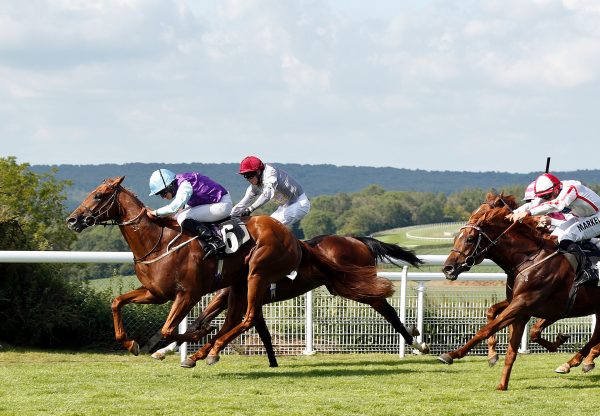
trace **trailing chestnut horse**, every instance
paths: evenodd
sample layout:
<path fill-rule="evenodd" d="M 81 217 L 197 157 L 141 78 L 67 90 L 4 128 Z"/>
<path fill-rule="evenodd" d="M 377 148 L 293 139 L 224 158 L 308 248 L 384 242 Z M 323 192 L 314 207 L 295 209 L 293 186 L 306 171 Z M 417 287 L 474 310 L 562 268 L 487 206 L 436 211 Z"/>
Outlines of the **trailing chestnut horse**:
<path fill-rule="evenodd" d="M 600 312 L 600 289 L 595 287 L 580 287 L 575 302 L 566 316 L 570 290 L 575 280 L 575 272 L 568 259 L 562 254 L 557 252 L 557 245 L 554 239 L 536 229 L 537 221 L 533 218 L 527 218 L 521 223 L 513 223 L 505 217 L 517 206 L 512 196 L 496 196 L 488 194 L 486 202 L 473 212 L 469 220 L 456 237 L 453 248 L 443 267 L 443 271 L 447 279 L 454 280 L 463 272 L 478 264 L 485 258 L 491 259 L 507 273 L 507 286 L 512 287 L 512 297 L 506 307 L 461 348 L 439 356 L 440 361 L 450 364 L 456 359 L 462 358 L 478 343 L 507 326 L 511 325 L 508 348 L 501 380 L 497 388 L 501 390 L 507 390 L 511 371 L 523 332 L 530 317 L 539 317 L 553 322 L 566 317 L 586 316 Z M 592 364 L 598 350 L 591 348 L 600 343 L 600 325 L 596 325 L 591 338 L 578 354 L 585 358 L 584 364 Z"/>
<path fill-rule="evenodd" d="M 245 222 L 251 239 L 234 253 L 225 257 L 220 271 L 215 256 L 203 260 L 204 250 L 196 237 L 181 232 L 180 228 L 174 220 L 151 220 L 146 214 L 146 207 L 134 194 L 121 186 L 124 177 L 106 180 L 90 193 L 79 207 L 75 209 L 67 219 L 68 227 L 77 232 L 96 224 L 111 224 L 118 225 L 134 256 L 135 272 L 143 286 L 118 297 L 112 302 L 112 308 L 116 339 L 135 355 L 140 351 L 137 342 L 128 338 L 123 328 L 121 308 L 129 303 L 160 304 L 172 299 L 173 303 L 161 333 L 169 341 L 198 341 L 199 331 L 177 335 L 177 326 L 202 296 L 210 292 L 229 286 L 245 293 L 245 319 L 241 322 L 231 322 L 219 335 L 212 349 L 207 352 L 208 363 L 217 362 L 219 351 L 238 335 L 251 327 L 257 320 L 262 318 L 262 295 L 271 283 L 275 283 L 297 269 L 302 261 L 336 276 L 342 276 L 352 282 L 358 282 L 354 289 L 360 296 L 371 297 L 389 296 L 394 291 L 391 282 L 377 277 L 375 267 L 353 268 L 340 266 L 331 262 L 305 244 L 297 240 L 285 226 L 270 217 L 262 216 L 247 218 Z M 371 276 L 371 286 L 361 285 L 364 276 Z"/>
<path fill-rule="evenodd" d="M 268 289 L 263 295 L 264 303 L 278 302 L 299 296 L 324 284 L 330 292 L 369 305 L 384 317 L 405 340 L 407 344 L 424 353 L 428 353 L 429 347 L 424 343 L 415 342 L 413 336 L 418 335 L 418 331 L 414 327 L 409 331 L 405 328 L 396 311 L 387 301 L 384 297 L 376 298 L 362 298 L 352 291 L 347 289 L 347 283 L 317 269 L 304 270 L 301 263 L 298 274 L 294 280 L 284 279 L 276 283 L 275 287 Z M 306 243 L 337 264 L 349 264 L 357 266 L 375 266 L 377 261 L 387 261 L 394 263 L 399 260 L 417 266 L 423 262 L 414 253 L 396 245 L 382 242 L 373 238 L 360 236 L 348 236 L 322 235 L 306 241 Z M 209 324 L 217 316 L 227 308 L 230 289 L 226 288 L 219 291 L 192 325 L 194 329 L 200 328 L 205 334 L 213 329 Z M 274 368 L 277 364 L 269 332 L 264 330 L 266 324 L 262 323 L 255 326 L 259 335 L 265 346 L 270 365 Z M 175 349 L 177 345 L 171 344 L 151 354 L 153 358 L 163 359 L 166 353 Z"/>

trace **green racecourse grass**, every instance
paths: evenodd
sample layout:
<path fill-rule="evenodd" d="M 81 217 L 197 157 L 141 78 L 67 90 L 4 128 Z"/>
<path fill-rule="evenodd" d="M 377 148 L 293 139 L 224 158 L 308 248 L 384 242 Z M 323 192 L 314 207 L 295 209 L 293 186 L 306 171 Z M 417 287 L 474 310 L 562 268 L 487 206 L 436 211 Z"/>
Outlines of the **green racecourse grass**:
<path fill-rule="evenodd" d="M 541 415 L 598 415 L 600 403 L 600 373 L 583 374 L 578 368 L 568 375 L 554 374 L 553 369 L 568 358 L 566 354 L 521 355 L 516 362 L 508 392 L 496 391 L 502 364 L 490 369 L 484 357 L 467 357 L 448 367 L 431 356 L 413 356 L 402 359 L 392 355 L 323 355 L 292 357 L 279 357 L 280 368 L 268 368 L 265 356 L 224 356 L 217 365 L 207 366 L 201 363 L 194 369 L 181 369 L 177 356 L 170 355 L 164 362 L 155 361 L 148 356 L 135 357 L 123 354 L 101 354 L 58 352 L 44 352 L 4 349 L 0 354 L 0 415 L 7 415 L 268 415 Z"/>

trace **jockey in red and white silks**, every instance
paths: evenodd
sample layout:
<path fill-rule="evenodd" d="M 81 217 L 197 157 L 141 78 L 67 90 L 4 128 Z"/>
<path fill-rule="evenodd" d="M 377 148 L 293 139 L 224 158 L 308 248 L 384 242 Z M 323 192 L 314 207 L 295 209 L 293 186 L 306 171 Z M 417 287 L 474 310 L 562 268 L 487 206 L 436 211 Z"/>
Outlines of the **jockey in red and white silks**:
<path fill-rule="evenodd" d="M 557 212 L 551 212 L 546 215 L 541 216 L 539 223 L 539 227 L 544 228 L 550 231 L 554 230 L 558 226 L 562 224 L 573 217 L 573 215 L 569 213 Z M 523 199 L 525 203 L 513 211 L 516 212 L 521 212 L 541 204 L 545 201 L 541 198 L 536 198 L 535 193 L 535 185 L 536 181 L 532 181 L 526 188 Z"/>
<path fill-rule="evenodd" d="M 572 216 L 556 228 L 553 233 L 558 237 L 559 244 L 562 240 L 579 241 L 593 238 L 600 234 L 600 196 L 579 181 L 571 180 L 559 181 L 553 174 L 543 174 L 536 181 L 536 188 L 535 193 L 539 200 L 534 200 L 537 205 L 531 205 L 510 215 L 511 220 L 516 221 L 530 215 L 535 216 L 544 215 L 552 213 L 569 212 Z"/>

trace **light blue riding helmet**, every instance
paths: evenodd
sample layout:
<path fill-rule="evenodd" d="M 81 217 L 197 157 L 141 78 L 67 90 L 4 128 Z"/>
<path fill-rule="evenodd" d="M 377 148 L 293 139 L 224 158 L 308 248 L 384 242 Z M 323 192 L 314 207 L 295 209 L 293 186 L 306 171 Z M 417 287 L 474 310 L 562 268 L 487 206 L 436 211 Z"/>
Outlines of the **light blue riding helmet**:
<path fill-rule="evenodd" d="M 167 169 L 160 169 L 153 172 L 149 180 L 150 196 L 156 195 L 163 190 L 176 179 L 176 175 L 171 171 Z"/>

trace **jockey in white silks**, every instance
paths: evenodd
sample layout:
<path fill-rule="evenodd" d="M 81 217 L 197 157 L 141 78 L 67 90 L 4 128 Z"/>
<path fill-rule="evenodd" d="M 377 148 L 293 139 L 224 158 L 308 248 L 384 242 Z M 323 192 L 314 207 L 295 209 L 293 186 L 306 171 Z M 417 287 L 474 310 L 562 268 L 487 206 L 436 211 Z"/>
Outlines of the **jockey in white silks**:
<path fill-rule="evenodd" d="M 258 158 L 254 156 L 248 156 L 241 161 L 239 172 L 250 184 L 246 191 L 245 195 L 239 203 L 232 208 L 231 216 L 248 216 L 255 210 L 269 201 L 274 199 L 280 206 L 270 215 L 288 227 L 300 221 L 310 210 L 310 202 L 300 185 L 286 172 L 269 164 L 265 164 Z"/>

